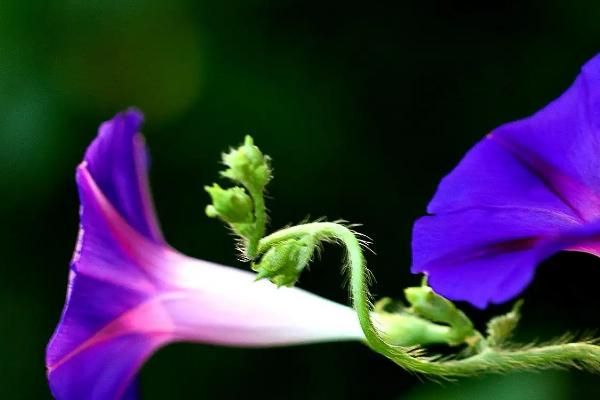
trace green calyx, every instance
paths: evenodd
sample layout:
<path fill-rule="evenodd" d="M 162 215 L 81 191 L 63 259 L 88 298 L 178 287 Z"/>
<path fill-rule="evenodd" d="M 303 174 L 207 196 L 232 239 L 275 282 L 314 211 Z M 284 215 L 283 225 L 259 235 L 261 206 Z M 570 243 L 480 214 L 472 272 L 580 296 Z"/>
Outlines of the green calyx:
<path fill-rule="evenodd" d="M 510 339 L 520 320 L 520 310 L 523 304 L 523 300 L 518 300 L 514 305 L 511 311 L 503 315 L 492 318 L 487 325 L 487 341 L 490 347 L 501 348 Z"/>
<path fill-rule="evenodd" d="M 470 319 L 451 302 L 435 293 L 429 286 L 420 286 L 418 287 L 409 287 L 404 290 L 405 296 L 411 306 L 410 311 L 415 314 L 434 322 L 446 324 L 451 328 L 448 334 L 447 339 L 448 344 L 453 345 L 464 343 L 466 339 L 475 336 L 476 332 Z"/>
<path fill-rule="evenodd" d="M 401 303 L 395 302 L 389 298 L 383 298 L 375 304 L 371 318 L 378 331 L 389 345 L 402 346 L 406 347 L 419 345 L 438 344 L 448 344 L 451 329 L 447 326 L 436 324 L 410 312 Z"/>
<path fill-rule="evenodd" d="M 389 344 L 405 346 L 436 344 L 445 344 L 451 346 L 456 346 L 466 344 L 470 346 L 478 345 L 482 336 L 475 330 L 473 325 L 466 315 L 456 308 L 454 304 L 437 294 L 428 286 L 405 288 L 405 296 L 411 307 L 406 307 L 401 303 L 385 297 L 375 304 L 372 317 L 377 328 Z"/>

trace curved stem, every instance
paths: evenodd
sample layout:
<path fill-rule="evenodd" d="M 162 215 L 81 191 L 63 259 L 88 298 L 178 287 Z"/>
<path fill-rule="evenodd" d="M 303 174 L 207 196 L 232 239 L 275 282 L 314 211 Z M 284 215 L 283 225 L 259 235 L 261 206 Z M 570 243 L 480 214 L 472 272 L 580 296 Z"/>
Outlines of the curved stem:
<path fill-rule="evenodd" d="M 357 313 L 359 322 L 369 346 L 374 350 L 387 356 L 390 348 L 379 335 L 370 317 L 371 305 L 367 282 L 365 262 L 360 243 L 353 232 L 348 228 L 340 224 L 328 222 L 315 222 L 291 227 L 280 230 L 262 239 L 259 243 L 258 255 L 277 243 L 290 238 L 297 238 L 303 235 L 311 234 L 322 240 L 336 240 L 342 242 L 346 248 L 348 259 L 348 265 L 350 269 L 350 287 L 353 306 Z M 406 357 L 412 358 L 407 353 Z"/>
<path fill-rule="evenodd" d="M 585 342 L 560 344 L 511 350 L 488 347 L 483 346 L 480 352 L 470 357 L 456 360 L 440 361 L 419 357 L 406 348 L 391 345 L 384 340 L 371 320 L 371 302 L 368 290 L 367 271 L 360 243 L 353 232 L 343 225 L 329 222 L 315 222 L 282 229 L 260 240 L 256 256 L 260 255 L 272 246 L 287 239 L 301 237 L 308 234 L 313 235 L 318 240 L 339 241 L 346 247 L 350 272 L 350 287 L 352 298 L 352 304 L 357 313 L 359 321 L 368 345 L 374 350 L 390 359 L 402 367 L 413 372 L 439 376 L 466 376 L 481 373 L 497 373 L 518 370 L 546 369 L 572 366 L 600 372 L 600 346 Z"/>

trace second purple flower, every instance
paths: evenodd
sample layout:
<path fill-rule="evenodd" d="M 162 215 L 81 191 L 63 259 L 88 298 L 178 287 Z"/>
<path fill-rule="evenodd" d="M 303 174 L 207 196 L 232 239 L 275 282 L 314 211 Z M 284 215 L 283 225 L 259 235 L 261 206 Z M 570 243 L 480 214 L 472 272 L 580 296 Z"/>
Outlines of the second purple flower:
<path fill-rule="evenodd" d="M 443 179 L 427 210 L 431 215 L 417 221 L 414 228 L 412 272 L 427 274 L 431 286 L 442 295 L 454 300 L 465 300 L 481 308 L 511 299 L 523 290 L 532 279 L 537 264 L 559 250 L 580 251 L 600 255 L 600 54 L 587 63 L 573 84 L 563 95 L 533 116 L 501 126 L 490 133 L 469 152 L 452 172 Z"/>

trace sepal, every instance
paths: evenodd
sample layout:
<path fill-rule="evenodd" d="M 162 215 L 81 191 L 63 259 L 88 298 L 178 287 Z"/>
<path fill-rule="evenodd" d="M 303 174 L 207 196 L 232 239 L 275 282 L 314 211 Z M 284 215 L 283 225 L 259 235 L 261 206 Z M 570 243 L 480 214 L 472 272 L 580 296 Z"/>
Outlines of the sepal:
<path fill-rule="evenodd" d="M 412 312 L 434 322 L 443 323 L 448 324 L 452 329 L 452 337 L 451 341 L 454 344 L 464 343 L 465 339 L 475 334 L 474 326 L 468 317 L 453 304 L 452 302 L 437 294 L 429 286 L 421 286 L 417 287 L 409 287 L 404 290 L 407 301 L 410 303 Z"/>
<path fill-rule="evenodd" d="M 500 316 L 498 316 L 490 320 L 487 325 L 487 338 L 488 344 L 492 347 L 500 347 L 510 339 L 520 320 L 521 315 L 520 310 L 523 304 L 523 300 L 519 300 L 514 305 L 510 312 Z"/>
<path fill-rule="evenodd" d="M 447 343 L 450 330 L 448 326 L 439 325 L 426 320 L 407 311 L 401 303 L 388 298 L 383 298 L 376 303 L 371 317 L 373 322 L 377 329 L 388 344 L 395 346 L 401 346 L 405 347 L 421 345 L 436 344 Z"/>

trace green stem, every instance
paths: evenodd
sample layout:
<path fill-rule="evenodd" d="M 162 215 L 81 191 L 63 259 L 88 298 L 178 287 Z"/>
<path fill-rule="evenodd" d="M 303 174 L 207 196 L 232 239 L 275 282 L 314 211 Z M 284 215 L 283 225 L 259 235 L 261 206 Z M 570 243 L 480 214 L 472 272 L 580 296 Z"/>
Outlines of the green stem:
<path fill-rule="evenodd" d="M 259 244 L 258 254 L 262 253 L 275 244 L 290 238 L 298 238 L 306 234 L 315 235 L 318 239 L 327 240 L 336 240 L 342 242 L 346 248 L 350 273 L 350 287 L 353 306 L 357 313 L 359 321 L 367 342 L 375 351 L 386 355 L 388 346 L 378 334 L 370 316 L 371 310 L 371 301 L 366 280 L 366 267 L 360 243 L 352 231 L 343 225 L 329 222 L 317 222 L 290 227 L 280 230 L 262 239 Z"/>
<path fill-rule="evenodd" d="M 258 254 L 258 249 L 260 240 L 264 236 L 266 227 L 266 209 L 262 190 L 258 190 L 251 188 L 247 188 L 253 200 L 254 206 L 254 222 L 255 228 L 252 235 L 248 240 L 246 251 L 246 256 L 251 260 L 255 258 Z"/>
<path fill-rule="evenodd" d="M 343 243 L 346 248 L 350 273 L 350 287 L 353 306 L 356 312 L 367 343 L 372 349 L 388 358 L 409 371 L 436 376 L 467 376 L 482 373 L 498 373 L 519 370 L 537 370 L 553 368 L 576 367 L 600 372 L 600 346 L 584 342 L 559 344 L 510 350 L 481 346 L 479 353 L 467 358 L 445 361 L 437 361 L 421 357 L 412 353 L 406 348 L 388 344 L 374 325 L 371 316 L 371 301 L 368 290 L 366 265 L 360 243 L 353 232 L 343 225 L 327 222 L 316 222 L 283 229 L 260 240 L 258 247 L 257 255 L 261 254 L 274 245 L 287 239 L 301 237 L 305 235 L 312 235 L 318 240 L 334 240 Z"/>

